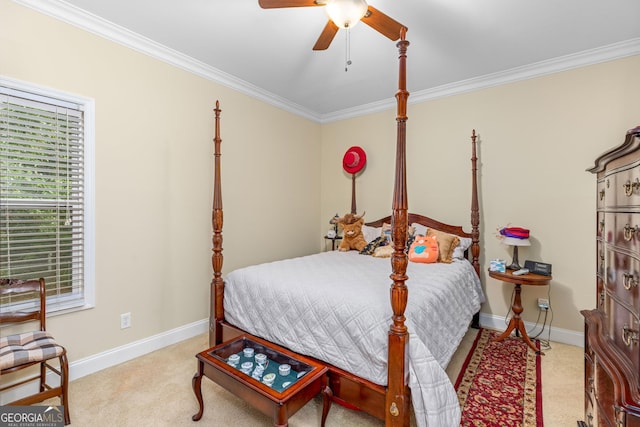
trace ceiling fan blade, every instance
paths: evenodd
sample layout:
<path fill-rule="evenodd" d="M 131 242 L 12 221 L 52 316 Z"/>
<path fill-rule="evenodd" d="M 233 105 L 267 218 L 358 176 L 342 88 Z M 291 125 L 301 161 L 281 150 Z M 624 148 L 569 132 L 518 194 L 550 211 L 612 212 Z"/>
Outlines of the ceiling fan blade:
<path fill-rule="evenodd" d="M 404 27 L 406 32 L 406 27 L 380 11 L 371 6 L 368 6 L 368 10 L 364 17 L 361 18 L 361 21 L 368 25 L 390 39 L 395 41 L 399 39 L 401 30 Z"/>
<path fill-rule="evenodd" d="M 316 0 L 258 0 L 259 6 L 266 9 L 269 8 L 279 8 L 296 7 L 319 6 L 324 6 L 324 3 L 317 3 Z"/>
<path fill-rule="evenodd" d="M 312 50 L 324 50 L 328 48 L 339 29 L 339 27 L 334 24 L 332 20 L 328 20 L 328 21 Z"/>

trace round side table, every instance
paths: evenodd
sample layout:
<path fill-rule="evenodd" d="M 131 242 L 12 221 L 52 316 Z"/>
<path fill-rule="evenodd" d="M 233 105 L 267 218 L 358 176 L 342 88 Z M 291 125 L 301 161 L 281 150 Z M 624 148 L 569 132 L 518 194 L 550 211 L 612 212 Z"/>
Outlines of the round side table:
<path fill-rule="evenodd" d="M 515 329 L 517 335 L 518 331 L 522 338 L 527 344 L 531 348 L 537 353 L 544 355 L 544 353 L 537 349 L 535 345 L 528 336 L 524 323 L 520 316 L 523 311 L 521 300 L 521 285 L 545 286 L 549 284 L 553 277 L 529 273 L 522 275 L 513 275 L 513 271 L 508 270 L 505 272 L 489 271 L 489 276 L 495 279 L 515 285 L 515 297 L 511 308 L 514 314 L 511 319 L 506 330 L 499 336 L 493 340 L 498 341 L 503 340 L 511 334 Z"/>

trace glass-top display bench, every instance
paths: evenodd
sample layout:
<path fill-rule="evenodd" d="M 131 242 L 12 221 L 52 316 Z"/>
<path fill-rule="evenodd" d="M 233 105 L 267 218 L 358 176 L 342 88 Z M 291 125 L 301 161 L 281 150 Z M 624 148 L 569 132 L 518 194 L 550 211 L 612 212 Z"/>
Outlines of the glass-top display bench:
<path fill-rule="evenodd" d="M 205 376 L 243 399 L 266 415 L 274 416 L 274 426 L 286 426 L 288 418 L 320 392 L 323 396 L 323 410 L 321 423 L 323 427 L 330 407 L 332 393 L 327 384 L 327 367 L 312 359 L 300 355 L 256 337 L 244 334 L 231 340 L 197 354 L 198 370 L 192 381 L 193 389 L 200 406 L 199 412 L 192 417 L 194 421 L 200 420 L 203 414 L 203 401 L 201 389 L 201 379 Z"/>

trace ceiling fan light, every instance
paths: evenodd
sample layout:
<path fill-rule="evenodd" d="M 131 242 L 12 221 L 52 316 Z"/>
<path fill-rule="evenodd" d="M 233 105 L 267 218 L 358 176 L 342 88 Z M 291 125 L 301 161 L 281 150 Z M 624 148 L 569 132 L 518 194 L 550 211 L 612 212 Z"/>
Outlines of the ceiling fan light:
<path fill-rule="evenodd" d="M 365 14 L 367 11 L 368 6 L 365 0 L 330 0 L 325 7 L 327 13 L 330 19 L 340 28 L 346 29 L 355 26 Z"/>

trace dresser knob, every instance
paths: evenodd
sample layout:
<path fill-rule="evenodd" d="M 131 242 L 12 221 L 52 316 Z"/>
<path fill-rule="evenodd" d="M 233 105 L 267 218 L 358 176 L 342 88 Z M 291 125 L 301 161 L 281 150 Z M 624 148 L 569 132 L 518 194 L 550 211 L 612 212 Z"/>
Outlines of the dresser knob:
<path fill-rule="evenodd" d="M 634 278 L 634 274 L 632 273 L 624 273 L 623 276 L 623 285 L 626 290 L 630 290 L 633 287 L 637 287 L 638 285 L 638 279 Z"/>
<path fill-rule="evenodd" d="M 628 224 L 626 224 L 623 231 L 624 238 L 627 242 L 628 241 L 632 240 L 635 232 L 639 230 L 637 226 L 633 227 Z"/>
<path fill-rule="evenodd" d="M 602 233 L 604 229 L 605 223 L 603 218 L 599 223 L 599 232 Z"/>
<path fill-rule="evenodd" d="M 630 347 L 638 341 L 638 332 L 639 331 L 630 329 L 628 325 L 624 325 L 623 327 L 622 334 L 622 338 L 625 344 Z"/>
<path fill-rule="evenodd" d="M 628 180 L 623 186 L 624 190 L 626 196 L 630 197 L 634 192 L 634 190 L 638 190 L 640 187 L 640 181 L 637 177 L 634 183 Z"/>
<path fill-rule="evenodd" d="M 605 191 L 603 188 L 602 191 L 601 189 L 599 193 L 600 199 L 601 200 L 603 200 L 605 196 Z"/>

